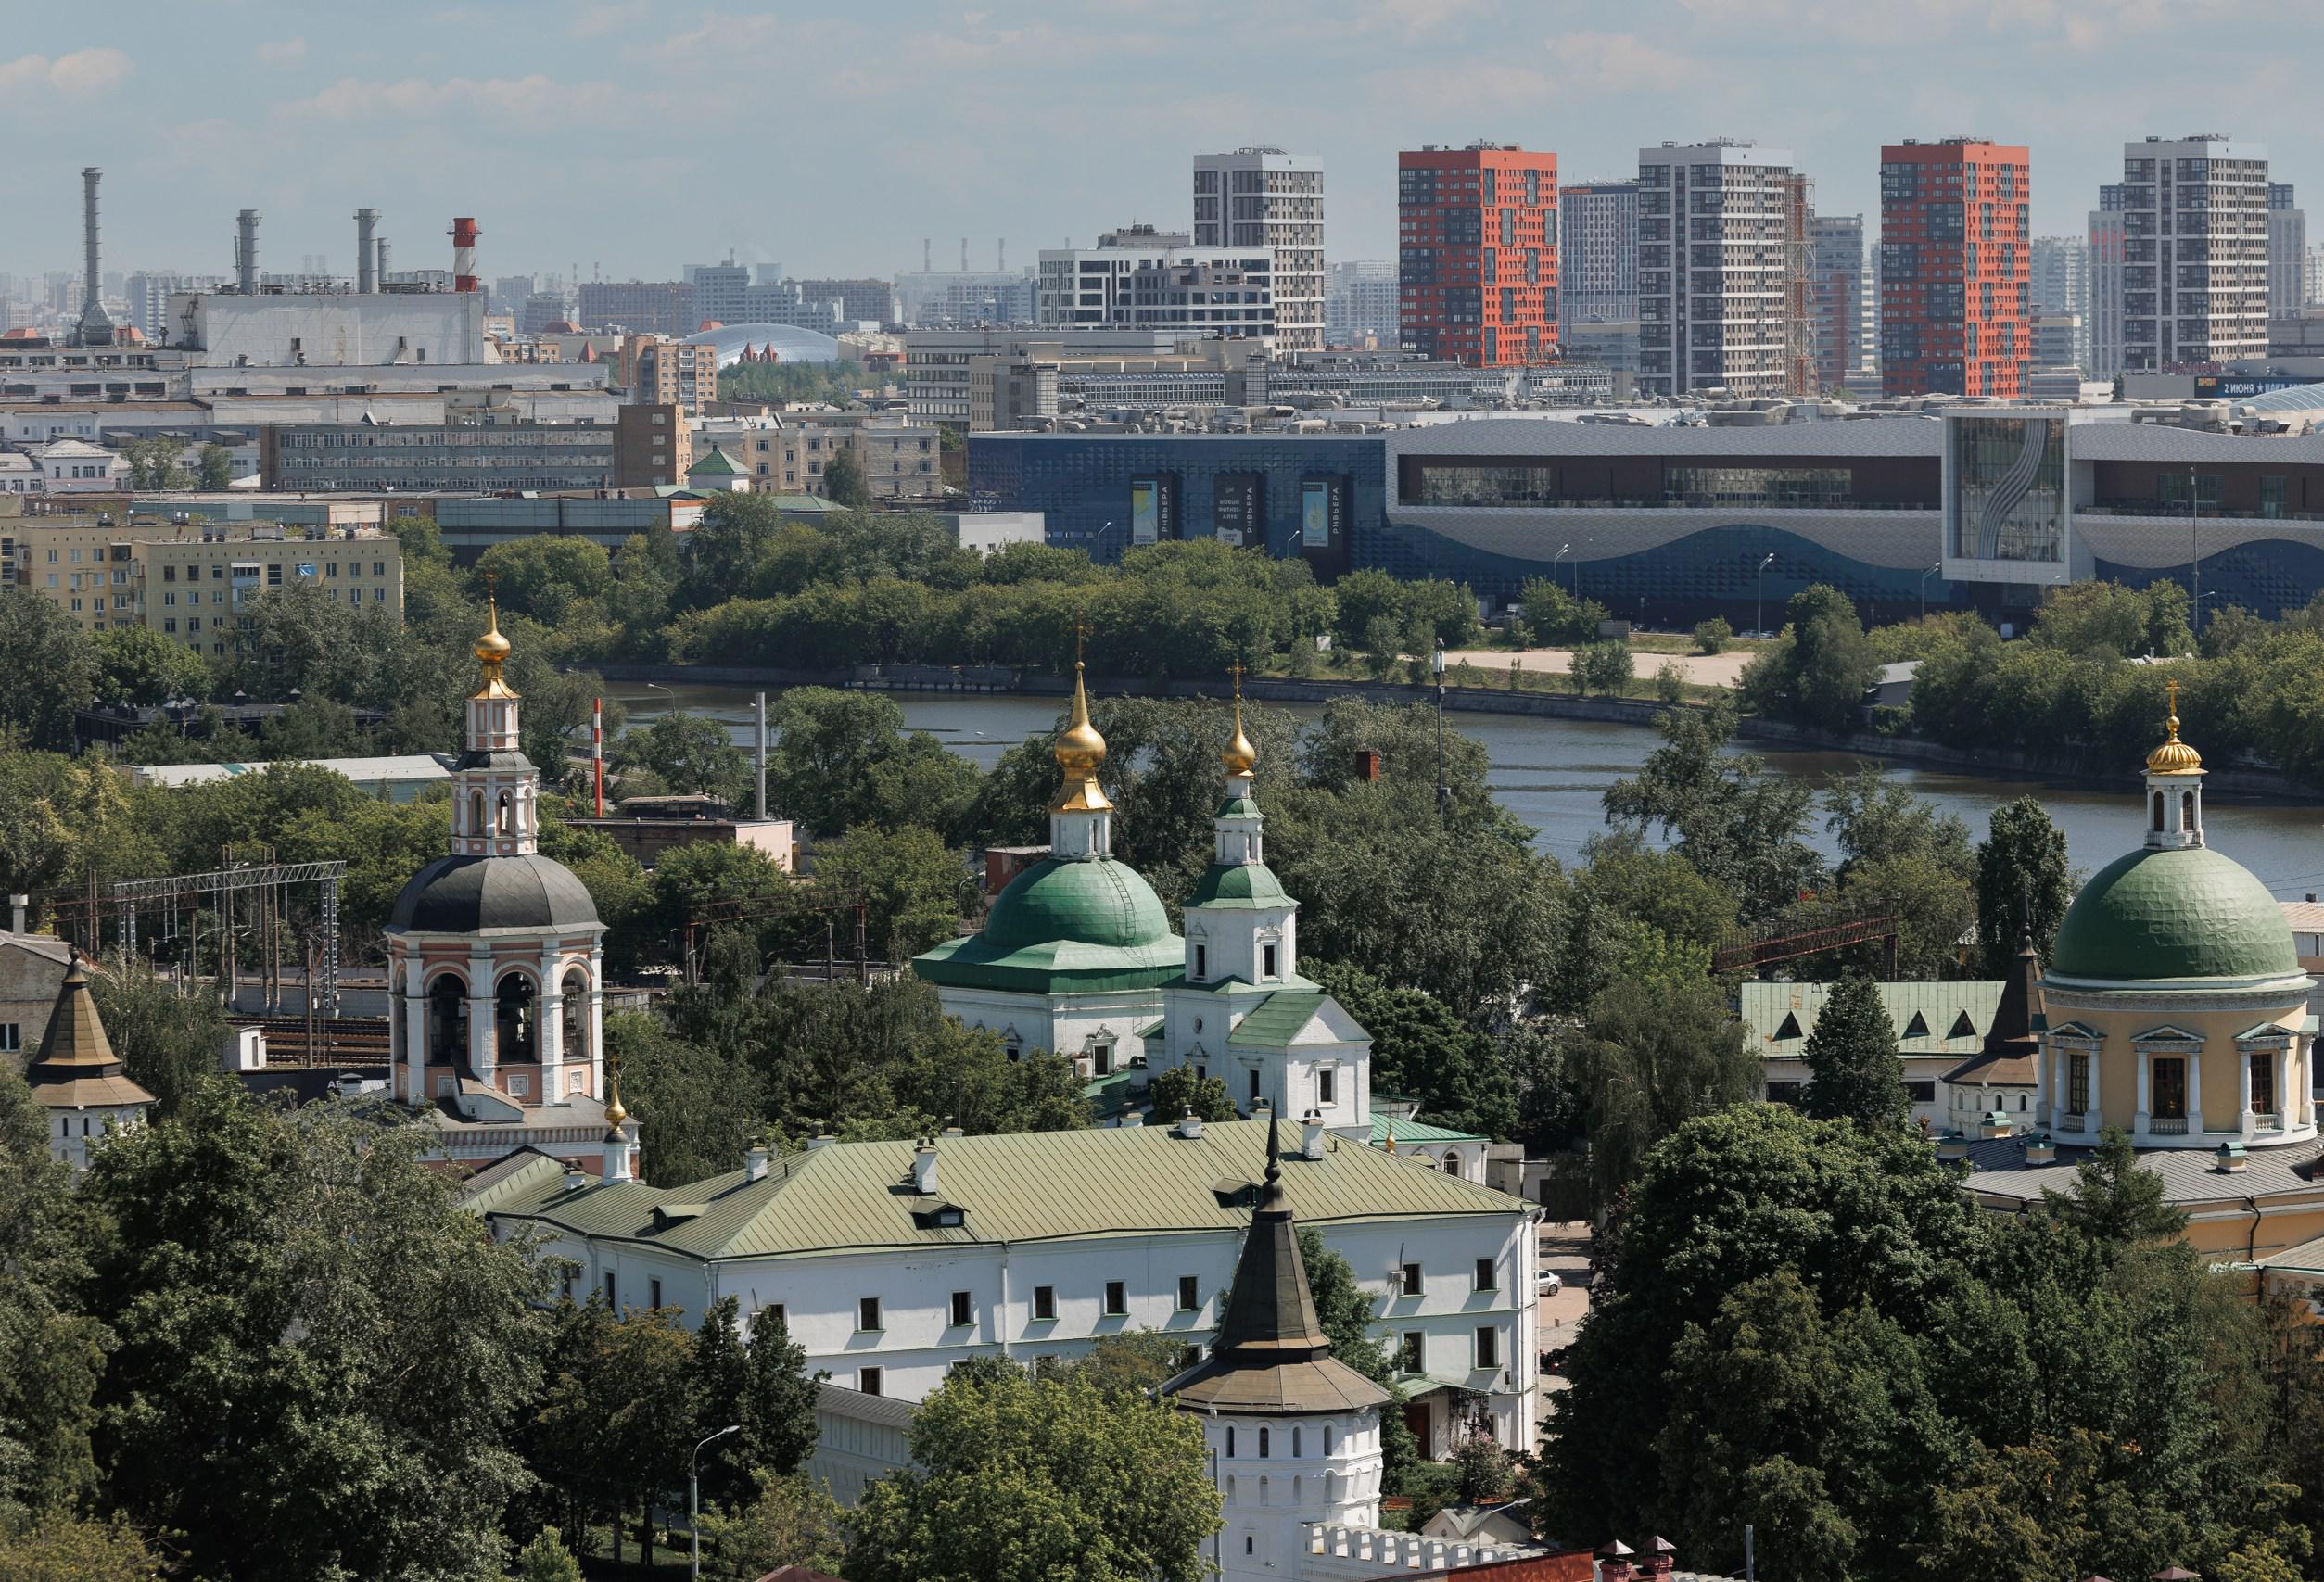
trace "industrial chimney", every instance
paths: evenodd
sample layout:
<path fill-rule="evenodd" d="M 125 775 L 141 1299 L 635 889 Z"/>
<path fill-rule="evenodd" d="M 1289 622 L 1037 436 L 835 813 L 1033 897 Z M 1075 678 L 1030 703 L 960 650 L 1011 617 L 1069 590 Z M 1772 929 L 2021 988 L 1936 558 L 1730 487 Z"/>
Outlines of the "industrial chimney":
<path fill-rule="evenodd" d="M 75 338 L 76 344 L 84 347 L 106 347 L 114 344 L 114 328 L 102 305 L 99 266 L 98 195 L 101 169 L 92 166 L 82 171 L 84 189 L 84 303 Z"/>
<path fill-rule="evenodd" d="M 375 272 L 375 232 L 380 211 L 371 207 L 357 209 L 354 216 L 358 229 L 357 250 L 357 292 L 361 295 L 373 295 L 379 285 Z"/>
<path fill-rule="evenodd" d="M 381 237 L 375 242 L 376 255 L 376 278 L 379 289 L 387 290 L 389 273 L 390 244 L 387 238 Z"/>
<path fill-rule="evenodd" d="M 473 217 L 456 217 L 451 233 L 454 245 L 454 291 L 462 293 L 474 293 L 480 290 L 476 272 L 476 247 L 480 233 Z"/>
<path fill-rule="evenodd" d="M 235 259 L 238 292 L 245 296 L 256 296 L 258 289 L 257 246 L 259 212 L 249 208 L 238 211 Z"/>

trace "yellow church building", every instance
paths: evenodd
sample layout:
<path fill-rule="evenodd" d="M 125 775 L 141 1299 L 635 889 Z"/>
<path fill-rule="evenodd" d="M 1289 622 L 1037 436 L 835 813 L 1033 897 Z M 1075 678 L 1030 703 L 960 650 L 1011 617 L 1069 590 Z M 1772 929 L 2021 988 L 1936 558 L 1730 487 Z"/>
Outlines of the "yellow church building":
<path fill-rule="evenodd" d="M 1971 1165 L 1970 1189 L 1990 1209 L 2019 1212 L 2040 1202 L 2044 1189 L 2064 1191 L 2104 1130 L 2121 1130 L 2188 1218 L 2187 1240 L 2216 1262 L 2285 1287 L 2323 1280 L 2324 1245 L 2324 1186 L 2311 1077 L 2315 1027 L 2307 1007 L 2310 986 L 2279 903 L 2251 872 L 2206 844 L 2201 756 L 2179 737 L 2175 687 L 2166 740 L 2147 757 L 2142 802 L 2143 842 L 2089 880 L 2063 918 L 2040 983 L 2044 1019 L 2037 1067 L 2036 1130 L 2020 1136 L 1950 1141 L 1943 1150 Z"/>

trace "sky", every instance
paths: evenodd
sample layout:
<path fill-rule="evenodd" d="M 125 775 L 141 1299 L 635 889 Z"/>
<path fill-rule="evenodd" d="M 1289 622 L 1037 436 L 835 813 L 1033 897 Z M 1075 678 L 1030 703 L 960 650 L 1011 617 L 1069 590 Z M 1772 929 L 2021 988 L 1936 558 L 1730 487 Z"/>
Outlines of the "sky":
<path fill-rule="evenodd" d="M 1485 139 L 1556 152 L 1565 181 L 1632 175 L 1640 145 L 1732 136 L 1790 151 L 1815 181 L 1820 213 L 1876 212 L 1879 145 L 1966 133 L 2031 146 L 2036 234 L 2077 234 L 2127 139 L 2212 131 L 2268 143 L 2278 180 L 2308 181 L 2324 110 L 2296 64 L 2324 49 L 2324 9 L 2244 0 L 1025 0 L 977 8 L 908 0 L 705 7 L 653 0 L 401 6 L 137 0 L 117 7 L 25 6 L 0 40 L 0 272 L 77 268 L 80 167 L 104 167 L 104 268 L 230 272 L 235 211 L 261 210 L 260 267 L 294 271 L 311 253 L 351 273 L 354 209 L 377 207 L 399 269 L 450 266 L 450 218 L 478 217 L 481 273 L 658 279 L 729 255 L 799 275 L 883 275 L 918 268 L 927 236 L 938 267 L 992 267 L 1000 237 L 1012 265 L 1131 221 L 1187 226 L 1192 155 L 1266 143 L 1326 161 L 1327 252 L 1333 260 L 1393 258 L 1396 150 Z"/>

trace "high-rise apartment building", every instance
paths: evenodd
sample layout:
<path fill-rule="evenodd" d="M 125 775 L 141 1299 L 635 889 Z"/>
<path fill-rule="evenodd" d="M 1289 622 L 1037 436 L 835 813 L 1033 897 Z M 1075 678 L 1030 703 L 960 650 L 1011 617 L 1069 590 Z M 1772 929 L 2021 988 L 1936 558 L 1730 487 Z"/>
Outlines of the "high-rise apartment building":
<path fill-rule="evenodd" d="M 2266 355 L 2268 295 L 2267 159 L 2265 147 L 2213 133 L 2175 140 L 2152 138 L 2125 145 L 2123 192 L 2123 367 L 2129 371 L 2162 372 Z"/>
<path fill-rule="evenodd" d="M 2035 317 L 2072 315 L 2077 327 L 2067 363 L 2045 364 L 2040 350 L 2037 349 L 2037 366 L 2069 366 L 2087 370 L 2092 365 L 2089 339 L 2091 309 L 2089 269 L 2089 245 L 2087 236 L 2036 237 L 2031 246 L 2030 305 Z"/>
<path fill-rule="evenodd" d="M 1195 156 L 1193 163 L 1194 247 L 1218 249 L 1272 248 L 1275 253 L 1273 282 L 1276 348 L 1288 351 L 1320 350 L 1323 344 L 1327 276 L 1324 234 L 1324 175 L 1320 159 L 1256 146 L 1225 154 Z"/>
<path fill-rule="evenodd" d="M 2111 378 L 2120 373 L 2124 366 L 2123 316 L 2124 242 L 2123 187 L 2117 183 L 2101 185 L 2098 208 L 2089 212 L 2087 266 L 2090 309 L 2088 332 L 2091 353 L 2085 371 L 2095 377 Z"/>
<path fill-rule="evenodd" d="M 1633 181 L 1597 181 L 1561 186 L 1558 193 L 1558 318 L 1561 346 L 1568 340 L 1572 324 L 1592 323 L 1619 323 L 1633 321 L 1638 317 L 1638 184 Z"/>
<path fill-rule="evenodd" d="M 1741 398 L 1791 394 L 1803 374 L 1804 306 L 1804 185 L 1788 153 L 1730 139 L 1688 146 L 1670 144 L 1640 149 L 1639 240 L 1640 394 L 1670 398 L 1714 387 Z"/>
<path fill-rule="evenodd" d="M 1525 365 L 1553 360 L 1557 349 L 1558 199 L 1556 154 L 1481 142 L 1459 148 L 1433 145 L 1399 154 L 1401 337 L 1404 348 L 1437 360 L 1476 366 Z"/>
<path fill-rule="evenodd" d="M 1326 340 L 1331 347 L 1352 347 L 1369 342 L 1393 348 L 1398 343 L 1401 317 L 1398 265 L 1378 259 L 1333 262 L 1328 269 L 1326 317 Z"/>
<path fill-rule="evenodd" d="M 1276 340 L 1280 332 L 1274 273 L 1277 254 L 1264 246 L 1195 247 L 1184 233 L 1163 233 L 1148 224 L 1101 234 L 1097 248 L 1042 250 L 1038 256 L 1035 318 L 1040 326 L 1060 328 L 1153 328 L 1191 336 L 1237 336 Z"/>
<path fill-rule="evenodd" d="M 2267 189 L 2268 313 L 2272 317 L 2292 317 L 2307 300 L 2305 267 L 2306 242 L 2305 212 L 2297 206 L 2292 184 L 2270 183 Z"/>
<path fill-rule="evenodd" d="M 1818 390 L 1836 393 L 1870 367 L 1871 348 L 1867 310 L 1871 287 L 1866 270 L 1862 216 L 1816 215 L 1810 220 L 1809 306 L 1815 332 L 1814 359 Z"/>
<path fill-rule="evenodd" d="M 2032 350 L 2030 314 L 2030 165 L 2027 148 L 1971 138 L 1949 138 L 1929 144 L 1911 140 L 1884 147 L 1882 155 L 1882 365 L 1884 392 L 1891 397 L 1939 393 L 2015 399 L 2022 398 Z"/>

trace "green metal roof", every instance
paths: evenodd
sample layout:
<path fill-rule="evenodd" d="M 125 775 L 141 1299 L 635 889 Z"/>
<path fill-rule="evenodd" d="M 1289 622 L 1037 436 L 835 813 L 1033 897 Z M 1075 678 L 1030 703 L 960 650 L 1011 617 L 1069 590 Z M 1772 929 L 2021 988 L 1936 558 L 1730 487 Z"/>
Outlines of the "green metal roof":
<path fill-rule="evenodd" d="M 1161 1126 L 944 1138 L 937 1145 L 937 1189 L 942 1202 L 963 1209 L 964 1224 L 944 1228 L 921 1223 L 931 1201 L 911 1192 L 911 1142 L 838 1144 L 784 1156 L 756 1183 L 735 1171 L 669 1190 L 629 1181 L 566 1188 L 559 1161 L 536 1155 L 467 1201 L 479 1211 L 542 1222 L 582 1235 L 635 1241 L 699 1259 L 798 1257 L 865 1249 L 1241 1229 L 1249 1224 L 1254 1192 L 1220 1193 L 1219 1183 L 1253 1186 L 1264 1172 L 1265 1121 L 1208 1123 L 1199 1138 L 1181 1138 Z M 1299 1158 L 1300 1127 L 1283 1122 L 1284 1183 L 1300 1221 L 1318 1224 L 1467 1215 L 1520 1216 L 1530 1210 L 1524 1201 L 1442 1172 L 1416 1170 L 1375 1149 L 1333 1138 L 1320 1159 Z M 656 1208 L 698 1206 L 695 1216 L 656 1226 Z"/>
<path fill-rule="evenodd" d="M 1136 868 L 1111 859 L 1071 860 L 1049 857 L 1020 873 L 997 898 L 980 933 L 946 943 L 914 959 L 914 969 L 921 977 L 941 984 L 1041 993 L 1154 987 L 1184 968 L 1184 941 L 1172 931 L 1160 900 Z"/>
<path fill-rule="evenodd" d="M 1474 1142 L 1481 1143 L 1489 1140 L 1482 1135 L 1430 1124 L 1409 1118 L 1395 1118 L 1375 1111 L 1372 1118 L 1372 1141 L 1375 1147 L 1384 1146 L 1391 1133 L 1399 1145 L 1419 1143 Z"/>
<path fill-rule="evenodd" d="M 1876 985 L 1903 1056 L 1967 1056 L 1979 1051 L 1996 1013 L 2004 985 L 2000 981 L 1880 982 Z M 1811 982 L 1748 981 L 1740 986 L 1740 1015 L 1754 1045 L 1765 1056 L 1797 1055 L 1813 1029 L 1834 985 Z"/>
<path fill-rule="evenodd" d="M 1264 864 L 1213 865 L 1204 872 L 1187 905 L 1225 909 L 1260 909 L 1296 905 L 1277 879 Z"/>
<path fill-rule="evenodd" d="M 2302 971 L 2292 939 L 2278 902 L 2248 869 L 2209 848 L 2140 848 L 2111 863 L 2085 885 L 2060 924 L 2048 969 L 2050 979 L 2130 981 L 2268 979 L 2296 976 Z"/>
<path fill-rule="evenodd" d="M 743 474 L 744 469 L 725 454 L 721 446 L 714 443 L 708 455 L 698 460 L 688 469 L 687 476 L 708 475 L 736 476 Z"/>
<path fill-rule="evenodd" d="M 1216 817 L 1260 817 L 1264 816 L 1254 799 L 1247 797 L 1238 797 L 1226 799 L 1217 810 Z"/>
<path fill-rule="evenodd" d="M 1328 997 L 1320 992 L 1276 991 L 1243 1017 L 1226 1042 L 1231 1045 L 1279 1048 L 1288 1045 L 1317 1013 Z"/>

